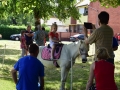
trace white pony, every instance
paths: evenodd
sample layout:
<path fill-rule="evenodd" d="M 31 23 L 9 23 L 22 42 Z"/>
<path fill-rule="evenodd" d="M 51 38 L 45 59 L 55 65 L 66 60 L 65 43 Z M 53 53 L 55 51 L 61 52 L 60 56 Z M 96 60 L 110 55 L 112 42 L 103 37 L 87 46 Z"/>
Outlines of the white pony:
<path fill-rule="evenodd" d="M 76 42 L 74 42 L 72 43 L 67 45 L 67 44 L 64 45 L 62 49 L 60 58 L 57 60 L 58 65 L 60 66 L 61 72 L 61 85 L 60 90 L 65 90 L 65 84 L 67 77 L 69 71 L 71 67 L 71 60 L 73 61 L 72 64 L 73 62 L 72 66 L 75 62 L 75 58 L 76 60 L 77 56 L 81 54 L 82 58 L 82 60 L 88 61 L 87 60 L 87 58 L 88 48 L 84 41 L 80 40 Z M 45 46 L 40 46 L 39 49 L 38 59 L 42 62 L 44 66 L 51 68 L 52 67 L 56 67 L 53 65 L 53 61 L 47 61 L 42 59 L 41 56 L 41 52 L 44 47 Z"/>

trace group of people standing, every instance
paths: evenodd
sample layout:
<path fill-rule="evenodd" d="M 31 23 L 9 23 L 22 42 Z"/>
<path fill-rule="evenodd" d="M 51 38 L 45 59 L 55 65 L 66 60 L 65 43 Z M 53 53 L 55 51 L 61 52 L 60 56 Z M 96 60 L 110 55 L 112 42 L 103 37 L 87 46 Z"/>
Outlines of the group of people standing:
<path fill-rule="evenodd" d="M 46 32 L 44 27 L 41 28 L 40 25 L 38 25 L 35 27 L 35 31 L 34 33 L 31 29 L 31 27 L 29 24 L 27 27 L 27 30 L 22 30 L 21 33 L 20 44 L 22 51 L 21 57 L 28 55 L 28 49 L 29 45 L 33 43 L 34 39 L 35 41 L 35 43 L 39 46 L 45 46 L 46 40 L 47 35 L 48 37 L 48 33 Z"/>
<path fill-rule="evenodd" d="M 52 49 L 51 54 L 51 58 L 49 59 L 54 60 L 53 53 L 55 49 L 56 44 L 60 42 L 58 34 L 56 31 L 57 31 L 57 24 L 54 22 L 51 27 L 51 32 L 50 30 L 49 34 L 46 32 L 44 27 L 41 28 L 40 24 L 39 26 L 38 24 L 35 28 L 35 30 L 34 34 L 32 30 L 31 32 L 31 26 L 28 26 L 26 32 L 25 30 L 21 31 L 21 40 L 20 38 L 22 52 L 21 57 L 22 57 L 28 54 L 28 49 L 29 45 L 33 43 L 33 39 L 34 39 L 37 45 L 40 46 L 45 46 L 46 40 L 46 39 L 49 35 L 50 46 Z"/>

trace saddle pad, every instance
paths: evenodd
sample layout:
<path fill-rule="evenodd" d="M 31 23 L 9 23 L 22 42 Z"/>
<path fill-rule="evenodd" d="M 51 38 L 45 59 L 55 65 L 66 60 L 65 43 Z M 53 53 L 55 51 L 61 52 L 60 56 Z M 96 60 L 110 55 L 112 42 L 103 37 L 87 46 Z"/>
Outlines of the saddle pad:
<path fill-rule="evenodd" d="M 44 47 L 41 54 L 42 59 L 46 60 L 50 60 L 51 56 L 51 50 L 53 49 L 45 47 Z M 59 59 L 60 57 L 61 52 L 63 45 L 61 46 L 56 46 L 56 48 L 54 54 L 54 59 Z"/>

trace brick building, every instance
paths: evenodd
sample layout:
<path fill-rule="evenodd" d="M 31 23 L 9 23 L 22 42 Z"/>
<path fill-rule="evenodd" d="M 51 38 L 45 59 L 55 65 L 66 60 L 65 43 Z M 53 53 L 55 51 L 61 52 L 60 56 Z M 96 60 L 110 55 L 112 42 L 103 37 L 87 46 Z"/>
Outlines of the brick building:
<path fill-rule="evenodd" d="M 120 7 L 114 8 L 110 7 L 110 8 L 101 7 L 100 3 L 98 2 L 92 2 L 89 4 L 88 11 L 88 22 L 92 22 L 92 23 L 96 24 L 97 20 L 98 12 L 96 10 L 100 11 L 99 12 L 103 11 L 107 11 L 109 14 L 110 15 L 109 24 L 113 29 L 114 31 L 114 36 L 116 33 L 120 33 Z"/>

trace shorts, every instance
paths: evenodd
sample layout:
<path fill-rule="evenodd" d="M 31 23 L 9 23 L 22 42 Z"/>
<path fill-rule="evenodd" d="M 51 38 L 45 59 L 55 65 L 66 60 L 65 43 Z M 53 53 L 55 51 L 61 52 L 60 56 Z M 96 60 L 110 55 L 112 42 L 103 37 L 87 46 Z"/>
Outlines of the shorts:
<path fill-rule="evenodd" d="M 26 45 L 28 45 L 33 44 L 33 41 L 26 41 Z"/>
<path fill-rule="evenodd" d="M 28 41 L 26 42 L 27 48 L 26 50 L 28 50 L 30 44 L 33 44 L 33 41 Z"/>

